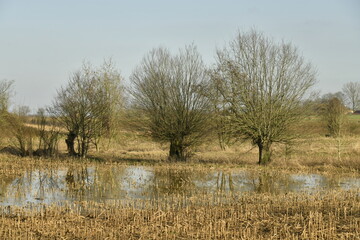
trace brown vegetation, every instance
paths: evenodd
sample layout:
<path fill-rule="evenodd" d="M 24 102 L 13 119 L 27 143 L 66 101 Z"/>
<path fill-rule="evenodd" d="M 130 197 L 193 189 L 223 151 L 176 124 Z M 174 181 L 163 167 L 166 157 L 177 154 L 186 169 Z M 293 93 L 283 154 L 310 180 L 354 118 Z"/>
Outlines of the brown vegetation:
<path fill-rule="evenodd" d="M 224 192 L 220 190 L 212 192 L 199 192 L 189 195 L 185 194 L 192 190 L 193 185 L 189 185 L 179 191 L 174 191 L 162 198 L 148 200 L 145 195 L 143 200 L 105 200 L 101 203 L 92 201 L 62 202 L 58 205 L 30 204 L 22 206 L 0 205 L 0 239 L 359 239 L 360 219 L 360 200 L 359 189 L 330 191 L 324 191 L 316 193 L 283 193 L 271 194 L 267 192 L 251 193 Z M 44 116 L 31 124 L 27 120 L 15 115 L 7 115 L 6 121 L 1 123 L 3 128 L 1 142 L 3 150 L 0 154 L 0 184 L 2 197 L 6 197 L 8 186 L 26 172 L 42 169 L 83 169 L 87 166 L 104 167 L 110 169 L 123 164 L 158 165 L 158 178 L 174 174 L 170 169 L 176 169 L 174 179 L 187 180 L 183 170 L 196 169 L 201 173 L 207 173 L 212 169 L 251 169 L 251 171 L 264 171 L 263 167 L 257 165 L 258 153 L 250 140 L 237 142 L 223 150 L 214 136 L 210 136 L 202 145 L 196 145 L 191 149 L 194 155 L 187 163 L 172 163 L 167 161 L 169 144 L 155 143 L 142 132 L 137 132 L 129 129 L 117 130 L 113 138 L 98 142 L 97 147 L 90 148 L 89 157 L 84 159 L 72 158 L 65 155 L 66 149 L 64 130 L 55 124 L 45 124 L 52 119 Z M 283 173 L 292 172 L 320 172 L 331 175 L 350 174 L 357 177 L 360 175 L 360 161 L 359 116 L 346 116 L 341 136 L 341 141 L 326 136 L 328 129 L 320 116 L 309 116 L 290 128 L 290 133 L 296 137 L 291 143 L 272 143 L 272 156 L 274 160 L 265 168 L 276 177 L 281 178 Z M 52 133 L 56 134 L 56 148 L 61 154 L 49 159 L 38 157 L 21 157 L 12 155 L 22 149 L 28 156 L 26 147 L 38 146 L 44 150 L 53 145 Z M 258 178 L 258 184 L 270 188 L 275 182 Z M 340 146 L 342 157 L 338 158 Z M 8 147 L 10 143 L 18 148 Z M 169 191 L 166 185 L 162 191 Z M 101 179 L 98 184 L 102 186 Z M 14 145 L 13 139 L 17 140 Z"/>
<path fill-rule="evenodd" d="M 107 203 L 81 202 L 76 205 L 27 207 L 0 207 L 1 215 L 1 228 L 0 239 L 54 239 L 58 238 L 67 239 L 358 239 L 360 232 L 360 197 L 358 192 L 332 192 L 325 195 L 290 194 L 277 196 L 269 195 L 220 196 L 218 197 L 201 195 L 194 198 L 178 197 L 166 199 L 160 202 L 133 201 L 125 203 L 116 201 Z"/>
<path fill-rule="evenodd" d="M 12 206 L 0 206 L 1 239 L 170 239 L 357 239 L 360 233 L 360 196 L 358 190 L 352 191 L 338 191 L 322 192 L 311 195 L 304 193 L 271 194 L 267 193 L 225 193 L 221 192 L 199 193 L 188 196 L 182 191 L 157 200 L 108 200 L 102 203 L 90 201 L 84 201 L 71 203 L 63 202 L 59 205 L 28 204 L 22 207 Z M 166 159 L 167 150 L 159 145 L 148 142 L 139 136 L 126 136 L 129 140 L 122 150 L 110 149 L 115 155 L 124 150 L 124 158 L 109 156 L 106 163 L 89 160 L 82 160 L 69 158 L 54 160 L 15 157 L 3 154 L 0 155 L 0 175 L 3 183 L 11 181 L 26 171 L 64 167 L 77 168 L 93 165 L 111 169 L 119 163 L 110 163 L 114 161 L 127 164 L 130 159 L 149 159 L 139 164 L 154 163 L 161 165 L 159 171 L 176 168 L 180 174 L 182 169 L 199 169 L 207 173 L 211 165 L 220 168 L 233 168 L 241 163 L 247 168 L 261 171 L 262 167 L 256 164 L 257 154 L 251 147 L 250 143 L 221 152 L 214 146 L 202 146 L 213 149 L 210 155 L 208 150 L 202 153 L 198 148 L 198 157 L 189 163 L 172 163 L 162 162 L 161 158 Z M 329 162 L 322 158 L 307 158 L 298 153 L 298 160 L 291 159 L 289 165 L 279 159 L 266 168 L 277 173 L 281 171 L 324 171 L 329 174 L 338 174 L 342 168 L 346 172 L 352 171 L 358 177 L 359 171 L 354 170 L 360 160 L 355 161 L 346 169 L 341 163 Z M 320 138 L 321 144 L 304 142 L 297 144 L 300 149 L 310 143 L 309 156 L 314 156 L 332 138 Z M 248 156 L 248 159 L 238 157 L 241 150 L 240 156 Z M 331 152 L 327 147 L 323 152 Z M 333 166 L 339 163 L 339 168 Z"/>

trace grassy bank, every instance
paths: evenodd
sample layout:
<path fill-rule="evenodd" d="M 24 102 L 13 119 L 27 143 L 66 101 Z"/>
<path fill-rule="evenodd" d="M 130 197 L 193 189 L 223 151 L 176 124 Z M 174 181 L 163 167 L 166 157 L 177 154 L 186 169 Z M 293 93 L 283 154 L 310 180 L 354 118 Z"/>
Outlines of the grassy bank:
<path fill-rule="evenodd" d="M 360 171 L 360 138 L 353 136 L 347 136 L 340 139 L 336 139 L 318 135 L 314 136 L 304 137 L 295 140 L 290 144 L 286 145 L 282 144 L 273 144 L 273 161 L 268 167 L 284 169 L 316 170 L 327 171 L 326 169 L 336 168 L 342 171 Z M 107 162 L 120 162 L 134 164 L 163 164 L 167 162 L 168 148 L 166 144 L 153 143 L 150 139 L 134 135 L 125 139 L 120 136 L 118 140 L 111 143 L 100 145 L 100 152 L 92 151 L 90 157 L 97 160 Z M 244 167 L 256 167 L 258 160 L 258 149 L 247 141 L 236 143 L 225 150 L 221 150 L 217 142 L 212 140 L 205 143 L 192 149 L 193 156 L 185 164 L 225 165 L 239 166 Z"/>

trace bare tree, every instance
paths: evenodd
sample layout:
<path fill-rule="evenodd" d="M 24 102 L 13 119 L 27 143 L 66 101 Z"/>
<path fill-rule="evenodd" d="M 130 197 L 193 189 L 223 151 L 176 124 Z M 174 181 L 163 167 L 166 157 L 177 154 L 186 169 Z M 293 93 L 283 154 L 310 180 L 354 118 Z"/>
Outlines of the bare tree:
<path fill-rule="evenodd" d="M 51 113 L 64 125 L 68 132 L 66 142 L 69 154 L 75 156 L 86 157 L 89 148 L 92 143 L 96 144 L 101 136 L 110 131 L 114 120 L 113 116 L 119 107 L 122 94 L 122 88 L 121 84 L 122 79 L 119 73 L 114 69 L 113 65 L 110 61 L 105 63 L 100 69 L 94 69 L 90 64 L 84 64 L 81 70 L 74 73 L 66 87 L 63 87 L 59 90 L 51 108 Z"/>
<path fill-rule="evenodd" d="M 8 111 L 9 105 L 10 97 L 12 93 L 12 89 L 14 82 L 15 81 L 3 80 L 1 81 L 0 82 L 0 111 L 5 112 L 3 111 Z"/>
<path fill-rule="evenodd" d="M 146 119 L 145 127 L 154 139 L 158 141 L 170 143 L 169 159 L 180 161 L 186 160 L 186 153 L 189 148 L 195 144 L 200 142 L 209 129 L 208 121 L 210 104 L 209 100 L 203 93 L 204 89 L 208 83 L 208 79 L 202 59 L 195 46 L 191 45 L 180 51 L 178 55 L 173 56 L 167 49 L 162 48 L 154 49 L 143 59 L 140 65 L 136 68 L 131 77 L 132 85 L 131 93 L 133 97 L 135 106 Z"/>
<path fill-rule="evenodd" d="M 346 102 L 350 105 L 351 109 L 354 111 L 358 110 L 360 103 L 360 82 L 350 82 L 343 85 L 343 94 L 344 92 Z"/>
<path fill-rule="evenodd" d="M 320 102 L 326 105 L 330 100 L 336 98 L 345 105 L 346 97 L 344 93 L 339 91 L 340 92 L 330 93 L 332 92 L 324 94 L 323 94 L 319 100 L 320 100 Z"/>
<path fill-rule="evenodd" d="M 224 99 L 219 88 L 218 87 L 216 82 L 212 82 L 209 89 L 206 93 L 210 100 L 211 100 L 212 106 L 213 123 L 216 127 L 214 129 L 218 139 L 219 145 L 222 150 L 226 150 L 226 148 L 234 144 L 238 139 L 238 134 L 236 130 L 233 125 L 233 122 L 231 118 L 231 110 L 228 103 Z"/>
<path fill-rule="evenodd" d="M 236 128 L 244 138 L 250 139 L 259 149 L 259 164 L 268 164 L 271 160 L 271 147 L 274 142 L 287 142 L 289 139 L 288 129 L 292 123 L 298 120 L 301 113 L 302 101 L 304 96 L 315 82 L 315 72 L 310 64 L 305 62 L 303 58 L 298 54 L 297 48 L 289 43 L 275 43 L 262 34 L 255 31 L 247 33 L 238 33 L 237 37 L 231 42 L 228 47 L 217 51 L 217 65 L 212 75 L 212 79 L 228 105 L 232 113 L 232 119 Z"/>
<path fill-rule="evenodd" d="M 23 122 L 26 122 L 26 118 L 30 115 L 31 111 L 29 106 L 23 105 L 17 105 L 19 106 L 15 106 L 15 109 L 14 107 L 13 112 L 17 115 L 22 118 Z"/>
<path fill-rule="evenodd" d="M 37 134 L 39 139 L 39 143 L 38 148 L 35 152 L 36 155 L 41 156 L 45 156 L 49 157 L 54 155 L 57 154 L 58 146 L 58 142 L 60 134 L 60 130 L 61 130 L 57 123 L 55 118 L 48 116 L 47 112 L 44 108 L 40 108 L 37 112 L 36 119 L 35 119 L 37 126 Z"/>
<path fill-rule="evenodd" d="M 325 119 L 328 131 L 330 136 L 336 137 L 340 137 L 342 134 L 342 130 L 344 126 L 346 110 L 346 108 L 341 100 L 335 97 L 330 99 L 324 105 L 322 112 Z"/>
<path fill-rule="evenodd" d="M 16 148 L 21 156 L 33 156 L 33 143 L 36 136 L 36 132 L 34 128 L 26 125 L 27 118 L 30 111 L 29 106 L 17 106 L 14 113 L 5 113 L 4 116 L 8 130 L 10 134 L 13 138 L 11 140 L 12 145 Z"/>
<path fill-rule="evenodd" d="M 346 120 L 346 108 L 343 103 L 343 101 L 336 97 L 334 97 L 330 99 L 323 105 L 322 113 L 329 133 L 329 136 L 333 137 L 336 141 L 337 145 L 338 156 L 338 160 L 341 160 L 341 151 L 342 141 L 343 131 L 345 126 Z"/>
<path fill-rule="evenodd" d="M 105 61 L 102 66 L 99 67 L 95 73 L 95 76 L 98 80 L 98 86 L 96 100 L 97 98 L 98 105 L 104 107 L 100 111 L 101 126 L 98 130 L 97 134 L 92 140 L 92 142 L 95 146 L 98 151 L 99 143 L 103 136 L 106 136 L 109 141 L 113 138 L 118 131 L 120 126 L 119 121 L 120 116 L 124 107 L 124 88 L 122 83 L 123 79 L 120 73 L 115 69 L 115 65 L 110 58 L 109 60 Z"/>

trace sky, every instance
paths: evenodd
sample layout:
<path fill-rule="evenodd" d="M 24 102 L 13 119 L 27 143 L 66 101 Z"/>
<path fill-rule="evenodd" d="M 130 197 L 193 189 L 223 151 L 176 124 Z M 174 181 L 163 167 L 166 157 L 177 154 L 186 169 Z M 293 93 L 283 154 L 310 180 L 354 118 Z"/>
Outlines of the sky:
<path fill-rule="evenodd" d="M 244 32 L 255 29 L 278 42 L 284 41 L 293 43 L 306 60 L 311 62 L 317 70 L 317 83 L 314 88 L 323 94 L 340 91 L 346 82 L 360 82 L 360 0 L 221 0 L 151 0 L 70 0 L 0 0 L 0 80 L 15 80 L 12 106 L 27 105 L 35 112 L 37 108 L 50 105 L 59 88 L 66 85 L 71 74 L 80 68 L 85 60 L 96 66 L 100 65 L 105 59 L 112 58 L 127 83 L 133 70 L 150 50 L 157 47 L 165 47 L 174 52 L 186 45 L 194 43 L 203 57 L 204 62 L 210 66 L 214 63 L 216 48 L 222 48 L 232 40 L 238 31 Z"/>

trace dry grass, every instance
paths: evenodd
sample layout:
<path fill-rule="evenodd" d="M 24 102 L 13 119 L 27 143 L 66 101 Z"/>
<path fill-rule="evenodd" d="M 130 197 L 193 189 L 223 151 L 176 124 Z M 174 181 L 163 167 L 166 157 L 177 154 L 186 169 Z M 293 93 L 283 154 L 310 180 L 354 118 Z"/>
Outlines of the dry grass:
<path fill-rule="evenodd" d="M 347 171 L 360 171 L 360 140 L 358 132 L 360 131 L 360 117 L 354 115 L 349 117 L 348 124 L 344 132 L 344 137 L 340 139 L 340 142 L 333 138 L 329 137 L 325 137 L 326 131 L 325 126 L 320 117 L 309 117 L 301 121 L 292 129 L 293 133 L 298 136 L 294 142 L 290 145 L 274 144 L 273 147 L 274 152 L 271 166 L 283 169 L 285 168 L 298 169 L 319 170 L 331 168 L 336 168 Z M 90 158 L 108 162 L 124 162 L 132 164 L 161 164 L 167 161 L 168 149 L 168 145 L 156 143 L 149 138 L 144 136 L 143 133 L 130 130 L 123 130 L 111 141 L 104 139 L 101 141 L 99 147 L 100 151 L 90 150 Z M 191 149 L 194 154 L 190 160 L 190 164 L 206 164 L 248 166 L 252 167 L 257 165 L 258 157 L 258 149 L 247 142 L 236 143 L 225 151 L 221 151 L 215 136 L 205 143 L 192 149 Z M 62 153 L 66 153 L 66 147 L 64 139 L 59 140 L 59 148 Z M 3 142 L 3 146 L 7 146 L 8 141 Z"/>
<path fill-rule="evenodd" d="M 320 170 L 326 168 L 337 168 L 346 171 L 356 171 L 360 172 L 360 138 L 348 136 L 342 139 L 340 147 L 335 139 L 318 136 L 314 137 L 295 140 L 292 145 L 284 145 L 278 144 L 274 146 L 273 162 L 269 166 L 285 169 L 289 168 L 298 169 Z M 221 150 L 215 141 L 209 142 L 195 148 L 193 157 L 187 163 L 196 164 L 234 165 L 248 167 L 253 167 L 257 165 L 258 157 L 258 149 L 247 142 L 236 144 L 224 151 Z M 130 163 L 135 162 L 151 163 L 157 164 L 166 161 L 168 152 L 167 145 L 156 144 L 146 139 L 128 141 L 123 144 L 114 143 L 109 149 L 98 153 L 93 152 L 94 156 L 108 161 L 123 162 L 129 160 Z M 341 154 L 341 159 L 338 155 L 339 149 Z"/>
<path fill-rule="evenodd" d="M 360 194 L 358 189 L 351 191 L 338 191 L 322 192 L 312 195 L 304 193 L 271 194 L 265 193 L 237 193 L 233 194 L 220 192 L 208 193 L 198 193 L 187 197 L 184 192 L 168 195 L 158 200 L 108 200 L 103 203 L 88 201 L 71 203 L 63 202 L 61 206 L 57 205 L 28 205 L 23 207 L 9 206 L 0 206 L 0 239 L 360 239 Z M 51 160 L 13 157 L 1 154 L 0 159 L 0 178 L 8 177 L 13 179 L 25 171 L 36 169 L 60 168 L 66 166 L 75 168 L 88 165 L 94 165 L 110 169 L 119 164 L 109 162 L 101 163 L 89 160 L 81 161 L 73 159 L 65 159 Z M 210 170 L 208 165 L 194 163 L 188 164 L 163 163 L 155 169 L 160 171 L 170 168 L 180 170 L 199 170 L 205 173 Z M 263 167 L 247 165 L 257 171 L 262 171 Z M 279 169 L 275 166 L 267 167 L 278 174 Z M 228 171 L 233 169 L 233 165 L 223 165 Z M 328 174 L 338 173 L 332 169 L 328 169 Z M 213 165 L 211 169 L 221 167 Z"/>
<path fill-rule="evenodd" d="M 179 196 L 167 199 L 160 202 L 151 202 L 141 201 L 124 203 L 120 202 L 109 202 L 104 204 L 89 202 L 83 202 L 76 205 L 54 206 L 43 206 L 38 210 L 28 208 L 6 207 L 1 207 L 0 234 L 0 239 L 360 239 L 360 199 L 359 192 L 331 192 L 324 195 L 289 194 L 285 195 L 260 195 L 226 196 L 218 197 L 203 195 L 191 198 L 187 198 Z"/>
<path fill-rule="evenodd" d="M 160 200 L 131 200 L 125 201 L 117 200 L 100 203 L 91 201 L 74 203 L 64 202 L 60 205 L 35 205 L 22 207 L 10 206 L 0 206 L 0 239 L 360 239 L 360 194 L 358 190 L 322 192 L 316 194 L 294 193 L 275 195 L 266 193 L 258 194 L 250 194 L 198 193 L 190 197 L 179 193 L 166 196 Z M 78 168 L 90 165 L 105 166 L 110 169 L 119 164 L 142 164 L 159 165 L 159 172 L 162 168 L 195 169 L 205 172 L 219 168 L 229 170 L 239 167 L 256 171 L 263 171 L 263 167 L 257 166 L 257 150 L 248 142 L 234 145 L 225 151 L 221 151 L 216 142 L 208 142 L 194 149 L 195 155 L 187 163 L 167 163 L 166 158 L 168 149 L 166 145 L 157 144 L 139 134 L 124 131 L 112 142 L 103 141 L 99 152 L 91 151 L 91 159 L 83 160 L 66 158 L 54 159 L 22 158 L 0 153 L 0 187 L 6 186 L 26 171 L 66 167 Z M 349 135 L 341 140 L 341 159 L 338 158 L 339 145 L 334 139 L 324 137 L 323 129 L 319 129 L 309 119 L 308 125 L 312 127 L 309 135 L 299 137 L 292 146 L 274 145 L 274 160 L 266 169 L 280 174 L 287 172 L 320 172 L 331 175 L 350 174 L 360 176 L 360 138 Z M 59 149 L 65 149 L 63 140 Z"/>

